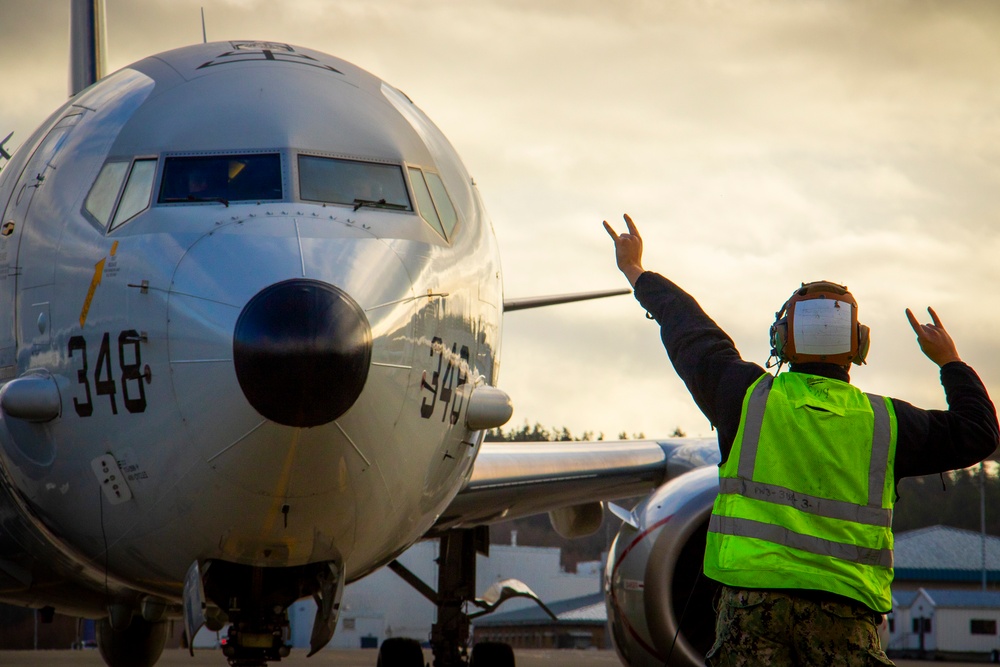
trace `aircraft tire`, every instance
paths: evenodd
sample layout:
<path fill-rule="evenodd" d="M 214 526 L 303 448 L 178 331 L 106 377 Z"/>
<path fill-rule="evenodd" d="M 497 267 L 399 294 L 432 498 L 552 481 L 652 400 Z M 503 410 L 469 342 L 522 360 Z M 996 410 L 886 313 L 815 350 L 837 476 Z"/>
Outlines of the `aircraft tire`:
<path fill-rule="evenodd" d="M 377 667 L 425 667 L 423 652 L 419 642 L 414 639 L 398 637 L 385 639 L 380 646 L 377 663 Z"/>
<path fill-rule="evenodd" d="M 470 667 L 515 667 L 515 660 L 512 648 L 509 644 L 498 642 L 481 642 L 473 645 Z"/>
<path fill-rule="evenodd" d="M 136 615 L 126 630 L 114 631 L 108 618 L 101 619 L 97 624 L 97 643 L 101 655 L 108 667 L 153 667 L 162 654 L 168 635 L 168 622 L 149 622 Z"/>

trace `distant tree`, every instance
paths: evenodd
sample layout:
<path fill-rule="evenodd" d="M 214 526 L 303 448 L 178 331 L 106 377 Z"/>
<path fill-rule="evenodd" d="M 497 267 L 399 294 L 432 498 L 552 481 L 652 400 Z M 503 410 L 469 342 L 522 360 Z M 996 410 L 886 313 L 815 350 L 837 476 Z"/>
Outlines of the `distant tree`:
<path fill-rule="evenodd" d="M 527 442 L 548 441 L 554 440 L 551 432 L 542 427 L 540 423 L 536 422 L 533 427 L 530 428 L 526 420 L 523 425 L 518 429 L 510 429 L 506 431 L 501 427 L 494 429 L 488 431 L 485 437 L 485 441 Z"/>
<path fill-rule="evenodd" d="M 543 442 L 562 441 L 560 442 L 603 440 L 605 434 L 599 433 L 595 439 L 594 431 L 584 431 L 579 437 L 572 434 L 567 427 L 547 429 L 537 422 L 532 427 L 525 421 L 521 427 L 516 429 L 512 428 L 506 431 L 501 427 L 487 431 L 485 440 L 491 442 Z"/>
<path fill-rule="evenodd" d="M 687 435 L 685 431 L 682 430 L 680 426 L 677 426 L 671 434 L 671 437 L 683 438 Z"/>
<path fill-rule="evenodd" d="M 989 534 L 1000 535 L 1000 479 L 996 475 L 986 474 L 985 489 L 981 489 L 980 469 L 977 465 L 966 469 L 935 475 L 902 479 L 897 486 L 897 500 L 893 514 L 893 531 L 900 532 L 936 525 L 943 525 L 975 531 L 980 531 L 981 493 L 985 492 L 986 530 Z"/>

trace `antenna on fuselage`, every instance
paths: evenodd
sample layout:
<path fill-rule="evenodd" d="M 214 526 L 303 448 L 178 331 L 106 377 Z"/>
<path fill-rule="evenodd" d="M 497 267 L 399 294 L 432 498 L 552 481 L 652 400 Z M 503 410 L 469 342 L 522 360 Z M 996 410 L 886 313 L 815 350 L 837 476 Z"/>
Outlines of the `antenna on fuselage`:
<path fill-rule="evenodd" d="M 201 18 L 203 37 L 203 43 L 207 43 L 207 35 L 205 19 L 204 7 L 201 7 Z"/>
<path fill-rule="evenodd" d="M 69 88 L 70 97 L 74 95 L 103 77 L 105 73 L 106 31 L 105 5 L 103 0 L 72 0 L 71 5 L 70 30 L 70 65 Z"/>

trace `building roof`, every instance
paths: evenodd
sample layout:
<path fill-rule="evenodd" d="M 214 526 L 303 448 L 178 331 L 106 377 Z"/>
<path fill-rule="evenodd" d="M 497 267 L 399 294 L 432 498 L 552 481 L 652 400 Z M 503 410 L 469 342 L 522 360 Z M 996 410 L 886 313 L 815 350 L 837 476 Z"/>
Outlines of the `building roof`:
<path fill-rule="evenodd" d="M 921 589 L 936 609 L 953 608 L 962 608 L 967 609 L 974 608 L 985 609 L 983 608 L 1000 609 L 1000 591 L 976 591 L 933 589 Z"/>
<path fill-rule="evenodd" d="M 915 598 L 918 596 L 919 592 L 915 590 L 905 590 L 895 591 L 892 592 L 893 605 L 894 609 L 905 608 L 910 607 Z"/>
<path fill-rule="evenodd" d="M 983 536 L 977 532 L 939 525 L 896 534 L 894 547 L 895 575 L 896 580 L 967 581 L 978 581 L 982 578 L 983 555 Z M 987 577 L 989 581 L 1000 581 L 1000 538 L 986 535 L 985 542 Z"/>
<path fill-rule="evenodd" d="M 479 626 L 533 625 L 564 624 L 607 624 L 607 615 L 603 591 L 587 595 L 555 602 L 547 605 L 557 617 L 559 621 L 554 621 L 537 605 L 509 612 L 495 613 L 474 619 L 473 624 Z"/>

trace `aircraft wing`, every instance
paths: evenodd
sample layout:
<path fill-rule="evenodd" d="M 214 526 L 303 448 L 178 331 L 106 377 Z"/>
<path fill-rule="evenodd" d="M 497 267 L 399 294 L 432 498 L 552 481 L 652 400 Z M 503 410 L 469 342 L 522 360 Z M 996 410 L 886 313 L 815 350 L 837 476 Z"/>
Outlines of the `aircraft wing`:
<path fill-rule="evenodd" d="M 663 440 L 627 440 L 621 441 L 512 443 L 508 442 L 483 442 L 471 476 L 432 529 L 432 534 L 452 528 L 465 528 L 498 522 L 572 506 L 646 494 L 670 479 L 697 468 L 717 464 L 720 458 L 716 438 L 674 438 Z"/>
<path fill-rule="evenodd" d="M 516 298 L 508 298 L 504 300 L 503 307 L 504 313 L 521 310 L 601 298 L 632 293 L 629 288 L 617 289 L 547 296 Z"/>

